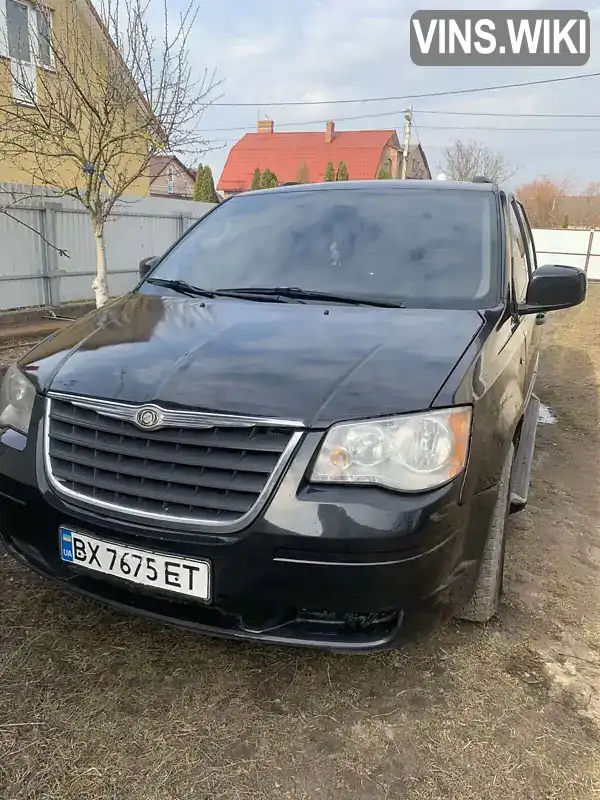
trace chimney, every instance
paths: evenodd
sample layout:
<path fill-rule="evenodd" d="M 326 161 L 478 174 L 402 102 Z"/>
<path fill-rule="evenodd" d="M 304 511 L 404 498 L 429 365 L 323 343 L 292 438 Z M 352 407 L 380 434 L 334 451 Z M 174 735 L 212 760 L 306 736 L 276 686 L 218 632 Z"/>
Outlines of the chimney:
<path fill-rule="evenodd" d="M 334 121 L 327 121 L 326 126 L 325 139 L 326 143 L 330 143 L 333 141 L 335 129 L 335 125 Z"/>
<path fill-rule="evenodd" d="M 274 121 L 266 119 L 268 120 L 259 120 L 258 125 L 257 132 L 260 134 L 272 134 L 274 131 Z"/>

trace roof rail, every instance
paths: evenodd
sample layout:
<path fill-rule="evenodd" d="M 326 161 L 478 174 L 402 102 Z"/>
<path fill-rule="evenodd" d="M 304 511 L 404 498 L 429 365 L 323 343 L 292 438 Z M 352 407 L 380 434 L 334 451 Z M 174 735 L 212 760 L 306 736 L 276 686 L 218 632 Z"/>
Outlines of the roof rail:
<path fill-rule="evenodd" d="M 474 176 L 472 180 L 473 183 L 484 183 L 493 184 L 494 182 L 493 180 L 489 179 L 484 176 Z"/>
<path fill-rule="evenodd" d="M 281 183 L 278 185 L 281 187 L 286 186 L 299 185 L 301 184 L 297 181 L 289 181 Z"/>

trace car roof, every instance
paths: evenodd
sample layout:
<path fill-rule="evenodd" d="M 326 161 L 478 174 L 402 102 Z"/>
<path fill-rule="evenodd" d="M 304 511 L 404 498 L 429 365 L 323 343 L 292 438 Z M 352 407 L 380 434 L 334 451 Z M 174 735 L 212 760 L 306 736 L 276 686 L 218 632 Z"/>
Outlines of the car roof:
<path fill-rule="evenodd" d="M 457 181 L 412 180 L 408 179 L 404 180 L 386 179 L 384 180 L 338 181 L 310 184 L 288 185 L 267 189 L 244 192 L 232 197 L 242 196 L 247 197 L 255 194 L 291 192 L 335 191 L 346 190 L 367 190 L 388 191 L 398 190 L 403 191 L 415 189 L 430 191 L 461 191 L 492 192 L 499 188 L 493 183 Z"/>

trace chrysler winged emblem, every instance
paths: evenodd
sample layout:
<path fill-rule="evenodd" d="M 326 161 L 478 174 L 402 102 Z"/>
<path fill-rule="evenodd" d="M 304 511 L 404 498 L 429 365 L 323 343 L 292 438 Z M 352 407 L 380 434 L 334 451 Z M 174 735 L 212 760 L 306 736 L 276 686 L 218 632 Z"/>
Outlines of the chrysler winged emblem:
<path fill-rule="evenodd" d="M 162 421 L 162 416 L 156 409 L 149 407 L 142 407 L 136 413 L 134 419 L 135 424 L 140 428 L 148 430 L 158 427 Z"/>

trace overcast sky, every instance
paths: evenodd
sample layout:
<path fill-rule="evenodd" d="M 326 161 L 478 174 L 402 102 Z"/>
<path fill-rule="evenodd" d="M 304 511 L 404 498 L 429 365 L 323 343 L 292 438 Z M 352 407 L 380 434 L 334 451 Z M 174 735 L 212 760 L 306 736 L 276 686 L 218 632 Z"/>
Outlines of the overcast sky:
<path fill-rule="evenodd" d="M 438 68 L 413 66 L 409 52 L 409 16 L 419 8 L 441 9 L 490 8 L 491 3 L 422 2 L 417 5 L 399 0 L 200 0 L 200 14 L 193 43 L 193 56 L 197 67 L 215 69 L 224 82 L 218 91 L 223 102 L 252 102 L 252 108 L 209 107 L 202 124 L 218 148 L 204 158 L 218 178 L 230 146 L 247 131 L 255 130 L 258 116 L 268 115 L 276 123 L 318 120 L 318 124 L 300 125 L 290 130 L 321 130 L 325 119 L 337 120 L 337 129 L 402 128 L 404 101 L 280 108 L 268 104 L 276 101 L 333 100 L 450 90 L 600 71 L 600 7 L 588 2 L 559 2 L 495 3 L 494 8 L 585 9 L 592 18 L 590 62 L 581 68 Z M 470 117 L 422 113 L 427 110 L 441 111 L 600 114 L 600 78 L 589 78 L 560 84 L 489 92 L 469 96 L 414 100 L 416 129 L 434 173 L 442 159 L 444 146 L 457 138 L 483 140 L 490 148 L 503 151 L 508 161 L 520 170 L 513 182 L 520 183 L 541 175 L 571 180 L 575 190 L 600 177 L 600 120 L 520 119 L 509 117 Z M 342 122 L 342 117 L 379 113 L 395 112 L 389 115 Z M 516 130 L 521 128 L 547 128 L 543 132 Z M 216 131 L 211 129 L 240 127 L 244 130 Z M 477 125 L 505 130 L 476 130 Z"/>

